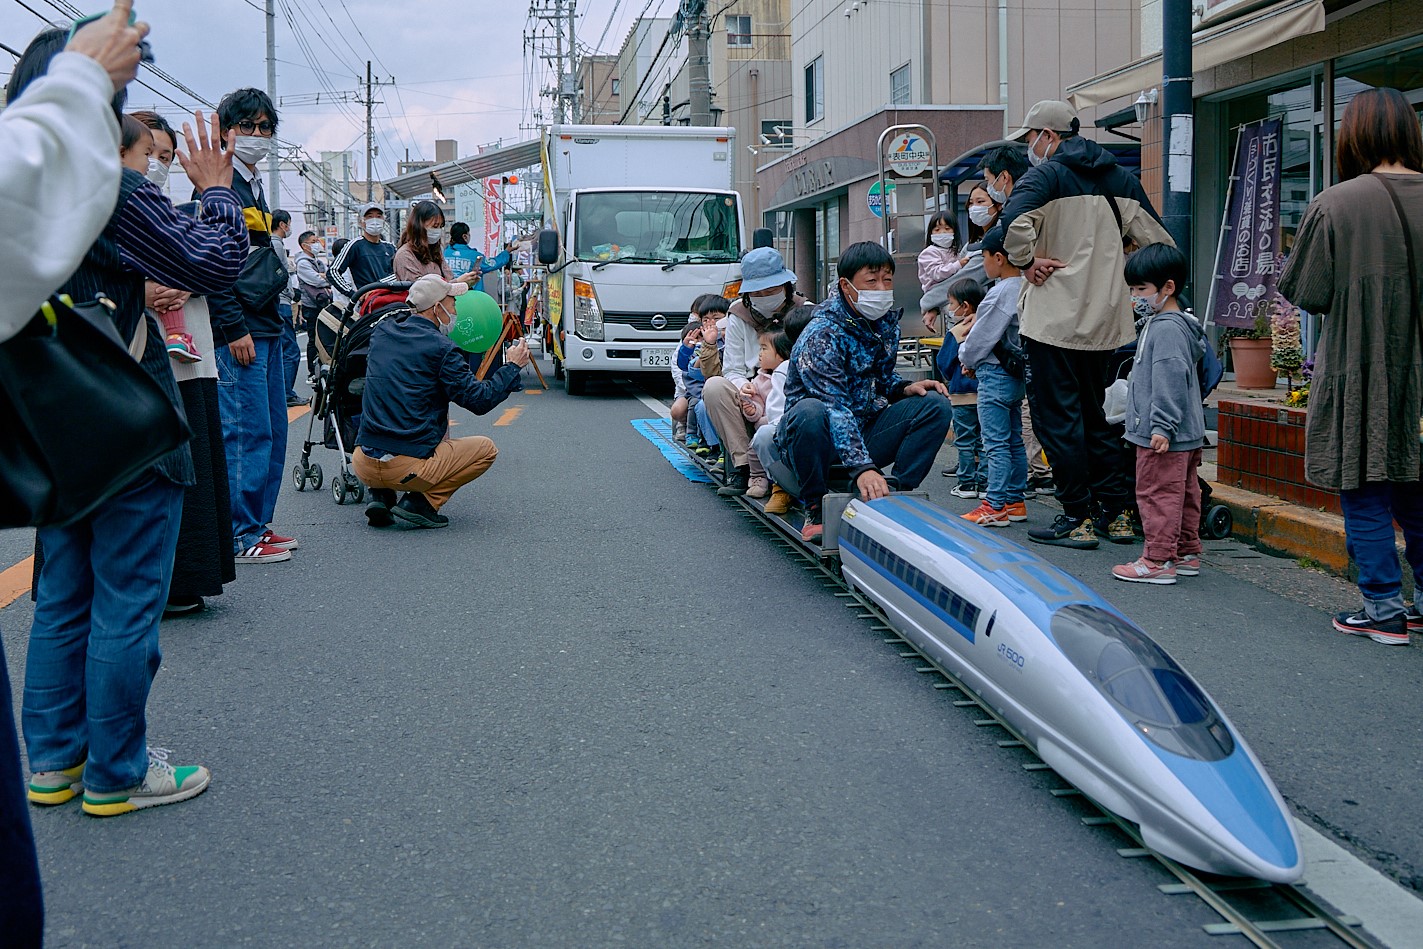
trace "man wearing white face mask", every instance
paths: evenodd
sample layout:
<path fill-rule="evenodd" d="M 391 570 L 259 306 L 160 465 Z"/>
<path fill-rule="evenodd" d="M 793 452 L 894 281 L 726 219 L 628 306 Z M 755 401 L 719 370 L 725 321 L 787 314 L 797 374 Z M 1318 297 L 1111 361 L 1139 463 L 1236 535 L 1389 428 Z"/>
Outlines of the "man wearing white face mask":
<path fill-rule="evenodd" d="M 1124 512 L 1129 499 L 1126 472 L 1116 438 L 1106 421 L 1103 406 L 1112 352 L 1136 337 L 1132 311 L 1123 276 L 1125 238 L 1141 245 L 1171 241 L 1138 180 L 1099 145 L 1078 135 L 1080 121 L 1067 103 L 1049 99 L 1033 105 L 1022 126 L 1009 138 L 1027 141 L 1031 170 L 1015 183 L 999 218 L 1010 263 L 1022 269 L 1026 281 L 1020 304 L 1020 328 L 1030 367 L 1028 394 L 1036 434 L 1052 464 L 1056 495 L 1064 511 L 1051 526 L 1028 531 L 1034 542 L 1083 549 L 1095 546 L 1097 535 L 1119 543 L 1133 542 L 1132 524 Z"/>
<path fill-rule="evenodd" d="M 931 380 L 910 383 L 896 373 L 901 311 L 893 308 L 894 258 L 875 242 L 860 242 L 845 248 L 838 261 L 838 291 L 820 306 L 793 349 L 785 386 L 786 409 L 775 437 L 775 446 L 796 477 L 795 492 L 808 507 L 802 539 L 818 543 L 822 533 L 821 502 L 828 489 L 827 480 L 832 464 L 844 465 L 860 496 L 868 501 L 886 496 L 890 489 L 881 469 L 890 465 L 901 489 L 915 489 L 929 472 L 951 424 L 952 410 L 944 384 Z"/>
<path fill-rule="evenodd" d="M 332 263 L 328 271 L 328 278 L 336 291 L 349 299 L 354 299 L 357 289 L 390 278 L 394 271 L 395 246 L 386 239 L 387 227 L 383 207 L 370 202 L 361 209 L 361 237 L 348 242 Z"/>
<path fill-rule="evenodd" d="M 283 321 L 279 309 L 286 278 L 264 303 L 253 299 L 271 289 L 259 276 L 256 287 L 243 287 L 250 280 L 245 273 L 233 290 L 208 295 L 219 378 L 219 399 L 231 502 L 235 557 L 238 565 L 288 561 L 297 541 L 273 532 L 271 524 L 284 475 L 288 428 L 285 371 L 282 358 Z M 219 103 L 218 115 L 223 133 L 235 133 L 232 150 L 233 188 L 241 202 L 252 251 L 271 247 L 280 256 L 285 252 L 274 236 L 272 214 L 257 165 L 269 155 L 279 118 L 269 97 L 259 89 L 243 88 L 226 95 Z"/>
<path fill-rule="evenodd" d="M 352 462 L 356 473 L 372 492 L 365 514 L 371 527 L 387 527 L 397 519 L 420 528 L 447 527 L 449 518 L 438 512 L 459 488 L 484 474 L 494 462 L 498 452 L 492 440 L 484 435 L 450 439 L 448 409 L 452 402 L 478 415 L 486 414 L 520 388 L 520 373 L 531 357 L 522 339 L 504 352 L 506 363 L 482 382 L 476 379 L 464 355 L 448 337 L 455 319 L 456 297 L 467 293 L 467 286 L 431 274 L 414 281 L 406 298 L 413 314 L 381 321 L 372 334 L 360 426 Z M 397 490 L 407 493 L 397 501 Z"/>

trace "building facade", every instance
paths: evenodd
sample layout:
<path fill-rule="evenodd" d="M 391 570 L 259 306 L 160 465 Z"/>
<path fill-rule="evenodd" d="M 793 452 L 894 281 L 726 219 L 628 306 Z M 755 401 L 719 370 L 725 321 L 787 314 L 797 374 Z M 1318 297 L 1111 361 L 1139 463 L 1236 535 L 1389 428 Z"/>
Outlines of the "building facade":
<path fill-rule="evenodd" d="M 619 57 L 607 54 L 587 54 L 579 60 L 577 80 L 578 94 L 578 121 L 583 124 L 611 125 L 616 123 L 621 115 L 621 79 L 618 68 Z"/>

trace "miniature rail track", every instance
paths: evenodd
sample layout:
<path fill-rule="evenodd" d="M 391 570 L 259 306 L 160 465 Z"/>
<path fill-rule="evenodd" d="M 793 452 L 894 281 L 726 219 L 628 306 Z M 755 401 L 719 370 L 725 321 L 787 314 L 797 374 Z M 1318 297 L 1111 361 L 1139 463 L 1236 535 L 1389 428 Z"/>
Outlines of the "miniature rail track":
<path fill-rule="evenodd" d="M 1116 829 L 1130 845 L 1118 847 L 1118 854 L 1125 859 L 1153 859 L 1178 881 L 1157 885 L 1164 896 L 1195 895 L 1222 918 L 1203 927 L 1210 935 L 1241 936 L 1260 949 L 1284 949 L 1297 944 L 1319 945 L 1322 934 L 1334 937 L 1332 942 L 1359 949 L 1378 949 L 1380 945 L 1361 932 L 1359 919 L 1336 914 L 1299 885 L 1273 884 L 1260 880 L 1214 876 L 1191 869 L 1144 846 L 1136 826 L 1101 807 L 1073 786 L 1051 789 L 1053 797 L 1078 801 L 1094 812 L 1081 820 L 1088 826 Z M 1001 729 L 1008 736 L 996 742 L 1001 749 L 1019 749 L 1034 760 L 1022 763 L 1025 772 L 1051 771 L 1050 766 L 1038 759 L 1022 736 L 962 681 L 901 636 L 878 605 L 847 584 L 839 570 L 838 557 L 800 540 L 798 518 L 765 513 L 763 502 L 745 496 L 731 497 L 741 514 L 763 534 L 798 557 L 807 570 L 882 638 L 882 642 L 896 649 L 900 658 L 916 663 L 916 671 L 931 677 L 935 689 L 954 693 L 953 704 L 974 716 L 975 726 Z M 723 473 L 688 451 L 688 455 L 711 477 L 715 487 L 723 483 Z"/>

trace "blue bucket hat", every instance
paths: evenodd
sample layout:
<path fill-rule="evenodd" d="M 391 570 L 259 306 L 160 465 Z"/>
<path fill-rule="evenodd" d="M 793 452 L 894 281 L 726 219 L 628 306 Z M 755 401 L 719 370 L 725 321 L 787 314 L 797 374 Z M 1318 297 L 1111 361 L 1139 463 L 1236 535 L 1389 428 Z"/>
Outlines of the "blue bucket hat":
<path fill-rule="evenodd" d="M 741 268 L 742 278 L 741 293 L 750 293 L 784 285 L 788 283 L 794 285 L 797 280 L 796 275 L 785 267 L 781 254 L 772 247 L 764 247 L 751 250 L 742 257 Z"/>

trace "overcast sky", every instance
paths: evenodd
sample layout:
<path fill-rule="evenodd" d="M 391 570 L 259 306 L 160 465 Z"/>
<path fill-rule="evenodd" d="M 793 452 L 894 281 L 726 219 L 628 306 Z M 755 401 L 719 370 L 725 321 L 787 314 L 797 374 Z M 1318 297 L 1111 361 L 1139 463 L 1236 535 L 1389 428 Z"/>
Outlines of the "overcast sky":
<path fill-rule="evenodd" d="M 357 71 L 363 75 L 367 58 L 374 60 L 377 78 L 396 77 L 397 88 L 381 90 L 376 111 L 377 177 L 390 177 L 408 147 L 412 158 L 432 158 L 435 138 L 456 138 L 462 155 L 472 154 L 481 143 L 518 141 L 529 135 L 518 127 L 526 119 L 523 38 L 527 23 L 527 0 L 418 0 L 277 0 L 278 93 L 308 102 L 312 93 L 355 92 Z M 150 41 L 159 67 L 213 103 L 233 88 L 266 85 L 264 0 L 136 0 L 135 13 L 153 26 Z M 356 104 L 296 104 L 280 104 L 280 138 L 304 146 L 313 157 L 322 150 L 355 149 L 364 163 L 364 108 Z M 615 53 L 632 21 L 645 7 L 636 0 L 591 0 L 579 4 L 579 44 L 594 46 L 607 28 L 602 50 Z M 26 5 L 57 20 L 65 19 L 50 0 L 0 0 L 0 41 L 21 51 L 45 24 Z M 168 119 L 180 118 L 180 108 L 136 84 L 130 87 L 130 108 L 157 107 Z M 189 97 L 143 71 L 139 78 L 182 103 Z M 675 8 L 675 0 L 646 0 L 651 14 Z M 98 11 L 103 0 L 74 0 L 86 12 Z M 0 53 L 0 72 L 8 74 L 13 59 Z M 294 36 L 288 13 L 301 30 Z"/>

